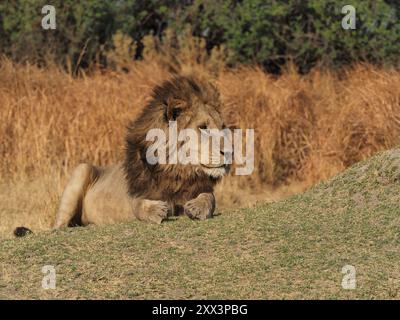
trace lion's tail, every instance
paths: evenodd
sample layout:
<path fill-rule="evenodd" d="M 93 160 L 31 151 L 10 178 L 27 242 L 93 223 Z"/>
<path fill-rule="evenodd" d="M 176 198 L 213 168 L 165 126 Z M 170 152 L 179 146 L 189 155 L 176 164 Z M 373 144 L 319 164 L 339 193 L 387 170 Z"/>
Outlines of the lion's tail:
<path fill-rule="evenodd" d="M 14 235 L 17 237 L 23 237 L 27 235 L 32 233 L 33 232 L 29 229 L 25 227 L 21 226 L 22 227 L 17 227 L 14 231 Z"/>

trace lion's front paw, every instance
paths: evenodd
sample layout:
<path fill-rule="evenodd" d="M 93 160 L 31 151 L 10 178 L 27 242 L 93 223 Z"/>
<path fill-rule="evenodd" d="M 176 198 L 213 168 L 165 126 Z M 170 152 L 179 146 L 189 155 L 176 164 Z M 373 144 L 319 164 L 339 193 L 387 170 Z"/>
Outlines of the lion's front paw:
<path fill-rule="evenodd" d="M 211 218 L 213 213 L 211 208 L 207 204 L 202 201 L 199 201 L 198 199 L 194 199 L 189 201 L 184 205 L 184 213 L 189 217 L 192 219 L 203 220 L 210 218 Z"/>
<path fill-rule="evenodd" d="M 158 224 L 159 224 L 164 220 L 166 219 L 168 215 L 169 207 L 168 203 L 163 201 L 157 201 L 147 200 L 144 204 L 144 211 L 143 215 L 144 219 L 145 220 Z"/>

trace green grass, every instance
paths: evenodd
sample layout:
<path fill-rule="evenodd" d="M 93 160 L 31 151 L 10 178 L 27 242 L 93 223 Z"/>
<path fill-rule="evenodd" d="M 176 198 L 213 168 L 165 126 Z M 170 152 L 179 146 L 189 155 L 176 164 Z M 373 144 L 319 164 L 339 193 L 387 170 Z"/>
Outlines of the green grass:
<path fill-rule="evenodd" d="M 0 298 L 67 298 L 146 299 L 150 298 L 173 299 L 185 298 L 270 299 L 307 299 L 396 299 L 400 298 L 400 149 L 393 149 L 356 165 L 337 177 L 306 192 L 281 202 L 225 213 L 205 222 L 195 222 L 183 217 L 158 226 L 139 222 L 102 227 L 74 228 L 66 230 L 37 233 L 21 239 L 1 240 L 0 245 Z M 57 286 L 55 290 L 41 288 L 42 275 L 41 268 L 45 265 L 54 265 L 57 273 Z M 342 267 L 348 263 L 356 268 L 357 286 L 355 290 L 342 289 Z"/>

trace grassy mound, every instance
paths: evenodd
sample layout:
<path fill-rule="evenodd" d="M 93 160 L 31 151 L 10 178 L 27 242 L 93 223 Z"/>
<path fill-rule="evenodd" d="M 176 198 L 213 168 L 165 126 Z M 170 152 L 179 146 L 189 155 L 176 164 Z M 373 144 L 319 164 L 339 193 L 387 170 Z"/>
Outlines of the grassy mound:
<path fill-rule="evenodd" d="M 225 213 L 209 221 L 197 222 L 182 218 L 158 226 L 139 222 L 102 227 L 75 228 L 61 231 L 37 233 L 22 239 L 5 240 L 1 242 L 0 259 L 1 263 L 0 298 L 218 298 L 253 298 L 257 299 L 280 298 L 378 298 L 391 299 L 400 297 L 400 257 L 398 250 L 400 243 L 400 149 L 393 149 L 358 164 L 328 182 L 317 186 L 305 193 L 281 202 Z M 41 286 L 43 275 L 40 271 L 44 265 L 53 265 L 57 273 L 56 289 L 43 290 Z M 356 290 L 342 289 L 342 268 L 345 264 L 356 267 Z"/>

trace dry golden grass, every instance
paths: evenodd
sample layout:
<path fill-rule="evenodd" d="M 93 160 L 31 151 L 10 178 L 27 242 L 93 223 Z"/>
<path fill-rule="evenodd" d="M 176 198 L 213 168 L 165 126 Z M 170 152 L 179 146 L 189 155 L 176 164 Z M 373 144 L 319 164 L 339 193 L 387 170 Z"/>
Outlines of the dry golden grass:
<path fill-rule="evenodd" d="M 254 128 L 256 166 L 253 175 L 244 177 L 230 176 L 220 185 L 217 192 L 220 205 L 225 208 L 248 205 L 260 200 L 273 200 L 304 189 L 341 171 L 350 165 L 379 151 L 400 143 L 400 71 L 378 69 L 372 66 L 359 65 L 339 74 L 317 70 L 306 76 L 301 76 L 291 69 L 279 77 L 273 77 L 256 68 L 244 67 L 234 70 L 210 67 L 207 63 L 190 64 L 185 60 L 180 66 L 180 71 L 201 73 L 212 78 L 220 89 L 225 106 L 224 112 L 228 123 L 243 128 Z M 66 178 L 74 166 L 83 161 L 103 165 L 120 161 L 123 156 L 125 126 L 145 104 L 154 85 L 169 77 L 171 66 L 153 57 L 129 65 L 129 72 L 95 71 L 75 77 L 52 66 L 43 70 L 31 65 L 17 65 L 4 58 L 0 63 L 0 136 L 2 140 L 0 147 L 0 222 L 0 233 L 9 233 L 15 226 L 23 224 L 36 229 L 47 229 L 51 224 L 60 194 Z"/>

